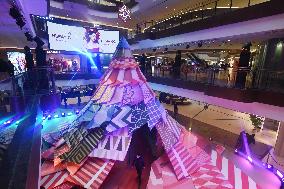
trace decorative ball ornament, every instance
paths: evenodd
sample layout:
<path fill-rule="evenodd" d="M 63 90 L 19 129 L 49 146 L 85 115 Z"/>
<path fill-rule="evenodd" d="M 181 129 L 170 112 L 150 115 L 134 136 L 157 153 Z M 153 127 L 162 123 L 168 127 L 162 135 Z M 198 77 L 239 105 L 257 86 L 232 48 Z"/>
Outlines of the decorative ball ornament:
<path fill-rule="evenodd" d="M 129 8 L 125 5 L 123 5 L 119 10 L 118 17 L 120 18 L 125 22 L 129 19 L 130 21 L 131 17 L 131 12 Z"/>

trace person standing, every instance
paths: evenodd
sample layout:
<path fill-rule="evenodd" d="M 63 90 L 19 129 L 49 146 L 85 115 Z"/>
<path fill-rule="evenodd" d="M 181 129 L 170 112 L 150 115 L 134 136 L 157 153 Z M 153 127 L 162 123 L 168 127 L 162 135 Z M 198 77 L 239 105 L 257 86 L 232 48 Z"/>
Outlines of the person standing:
<path fill-rule="evenodd" d="M 142 176 L 142 172 L 145 167 L 145 165 L 143 157 L 140 155 L 136 155 L 136 157 L 133 162 L 133 164 L 135 167 L 138 177 L 138 189 L 140 188 L 141 184 Z"/>
<path fill-rule="evenodd" d="M 245 88 L 246 80 L 247 75 L 250 70 L 249 65 L 251 55 L 250 48 L 252 44 L 251 43 L 247 43 L 243 48 L 240 54 L 239 62 L 238 66 L 238 70 L 236 80 L 236 87 L 242 89 L 244 89 Z"/>
<path fill-rule="evenodd" d="M 145 74 L 146 59 L 146 54 L 145 56 L 144 52 L 140 58 L 140 62 L 139 60 L 140 64 L 140 68 L 143 74 Z"/>
<path fill-rule="evenodd" d="M 181 52 L 182 51 L 178 50 L 176 55 L 174 65 L 173 64 L 174 74 L 175 78 L 179 78 L 180 74 L 181 62 Z"/>
<path fill-rule="evenodd" d="M 178 109 L 177 102 L 174 102 L 174 117 L 176 120 L 178 113 Z"/>

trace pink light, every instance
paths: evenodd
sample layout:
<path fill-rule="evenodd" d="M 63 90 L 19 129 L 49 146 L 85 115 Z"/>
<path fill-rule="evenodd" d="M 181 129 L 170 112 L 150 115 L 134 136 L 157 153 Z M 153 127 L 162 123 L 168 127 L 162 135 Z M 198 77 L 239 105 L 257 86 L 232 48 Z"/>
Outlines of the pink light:
<path fill-rule="evenodd" d="M 238 151 L 236 148 L 235 150 L 236 154 Z"/>
<path fill-rule="evenodd" d="M 279 177 L 282 178 L 283 178 L 283 174 L 278 170 L 276 172 Z"/>

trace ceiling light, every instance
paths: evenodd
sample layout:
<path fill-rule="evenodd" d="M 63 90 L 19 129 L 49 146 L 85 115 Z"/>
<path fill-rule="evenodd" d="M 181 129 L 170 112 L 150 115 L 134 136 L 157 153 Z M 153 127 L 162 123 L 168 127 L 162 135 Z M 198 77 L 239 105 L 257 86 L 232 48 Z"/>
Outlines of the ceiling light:
<path fill-rule="evenodd" d="M 232 40 L 229 39 L 226 41 L 230 42 Z"/>

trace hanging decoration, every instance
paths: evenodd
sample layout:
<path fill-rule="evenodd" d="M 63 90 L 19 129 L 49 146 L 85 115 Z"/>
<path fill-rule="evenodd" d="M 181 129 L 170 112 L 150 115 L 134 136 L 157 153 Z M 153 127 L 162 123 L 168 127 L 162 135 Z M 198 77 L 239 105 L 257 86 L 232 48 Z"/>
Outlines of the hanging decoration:
<path fill-rule="evenodd" d="M 125 5 L 123 5 L 119 10 L 118 17 L 121 18 L 125 23 L 126 21 L 131 19 L 131 12 L 129 8 Z"/>

